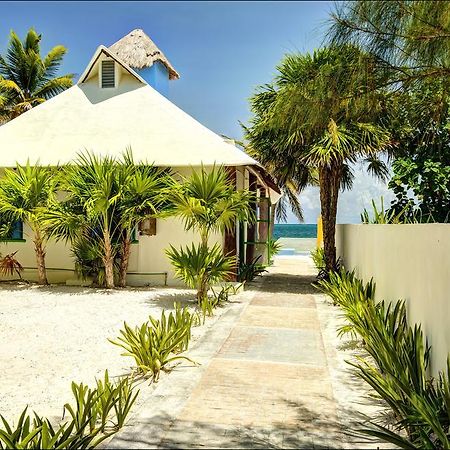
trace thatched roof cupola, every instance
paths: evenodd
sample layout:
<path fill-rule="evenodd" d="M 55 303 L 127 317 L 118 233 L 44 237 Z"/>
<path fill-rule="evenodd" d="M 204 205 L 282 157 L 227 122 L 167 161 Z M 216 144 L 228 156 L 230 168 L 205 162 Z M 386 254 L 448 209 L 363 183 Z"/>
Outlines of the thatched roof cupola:
<path fill-rule="evenodd" d="M 179 74 L 171 64 L 165 55 L 142 29 L 135 29 L 108 48 L 130 67 L 136 70 L 140 70 L 151 67 L 156 62 L 161 63 L 167 70 L 169 75 L 169 79 L 179 79 Z"/>

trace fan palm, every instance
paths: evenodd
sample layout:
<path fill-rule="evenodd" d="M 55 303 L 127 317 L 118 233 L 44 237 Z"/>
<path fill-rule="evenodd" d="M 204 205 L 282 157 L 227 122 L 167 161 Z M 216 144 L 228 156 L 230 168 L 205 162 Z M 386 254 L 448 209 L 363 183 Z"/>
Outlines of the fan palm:
<path fill-rule="evenodd" d="M 48 284 L 46 273 L 45 261 L 47 236 L 43 225 L 42 214 L 49 206 L 53 201 L 55 189 L 55 185 L 51 170 L 48 168 L 37 165 L 31 166 L 28 162 L 26 166 L 17 165 L 16 170 L 6 169 L 0 184 L 0 213 L 11 221 L 20 221 L 27 222 L 33 233 L 33 239 L 36 256 L 39 282 L 41 284 Z"/>
<path fill-rule="evenodd" d="M 177 250 L 171 246 L 166 253 L 174 266 L 178 277 L 182 279 L 189 285 L 197 288 L 197 299 L 199 303 L 206 297 L 210 283 L 224 279 L 229 274 L 234 263 L 234 258 L 224 254 L 216 244 L 212 249 L 207 246 L 211 233 L 233 229 L 237 221 L 253 221 L 254 217 L 249 204 L 253 199 L 253 194 L 246 190 L 236 191 L 224 168 L 219 166 L 213 166 L 209 171 L 204 166 L 198 171 L 193 171 L 191 176 L 180 183 L 174 182 L 168 191 L 167 200 L 169 204 L 169 214 L 173 215 L 182 219 L 186 230 L 193 230 L 198 232 L 200 237 L 200 244 L 196 247 Z"/>
<path fill-rule="evenodd" d="M 381 176 L 386 176 L 387 168 L 379 158 L 379 154 L 388 151 L 390 142 L 389 132 L 375 123 L 383 96 L 377 91 L 366 88 L 380 75 L 376 70 L 370 57 L 349 46 L 319 49 L 312 54 L 299 54 L 287 55 L 278 67 L 278 74 L 272 85 L 262 86 L 251 100 L 252 109 L 255 115 L 246 131 L 246 137 L 250 145 L 263 161 L 271 161 L 281 173 L 293 174 L 300 188 L 317 180 L 320 188 L 320 201 L 323 224 L 325 256 L 327 271 L 336 267 L 335 230 L 339 189 L 351 187 L 353 177 L 351 165 L 360 160 L 367 160 L 369 170 Z"/>
<path fill-rule="evenodd" d="M 60 189 L 66 193 L 66 198 L 61 202 L 54 204 L 51 210 L 45 213 L 45 222 L 48 233 L 58 239 L 70 241 L 80 267 L 83 260 L 83 255 L 89 255 L 86 269 L 91 270 L 92 264 L 96 272 L 100 268 L 107 288 L 115 287 L 114 270 L 118 264 L 119 285 L 125 287 L 133 230 L 138 222 L 147 217 L 155 217 L 164 202 L 162 191 L 167 185 L 169 176 L 167 170 L 162 170 L 147 164 L 134 164 L 131 148 L 124 153 L 123 161 L 110 157 L 98 157 L 91 153 L 80 154 L 74 164 L 65 167 L 61 173 L 59 185 Z M 99 258 L 104 267 L 99 268 Z"/>
<path fill-rule="evenodd" d="M 15 32 L 11 31 L 8 49 L 5 56 L 0 56 L 0 122 L 10 120 L 68 88 L 72 86 L 73 74 L 68 74 L 60 76 L 56 76 L 67 49 L 61 45 L 53 47 L 45 57 L 41 57 L 40 50 L 41 35 L 38 35 L 34 29 L 30 29 L 23 43 Z"/>
<path fill-rule="evenodd" d="M 116 218 L 117 206 L 123 187 L 118 184 L 117 169 L 118 165 L 115 159 L 109 156 L 102 158 L 87 152 L 79 155 L 74 163 L 63 168 L 59 181 L 59 189 L 65 193 L 66 197 L 59 205 L 55 203 L 51 209 L 45 213 L 45 223 L 48 234 L 58 239 L 74 242 L 81 237 L 85 239 L 95 241 L 100 247 L 105 274 L 105 287 L 114 288 L 114 262 L 117 252 L 117 246 L 113 239 L 114 234 L 117 230 L 117 222 Z"/>
<path fill-rule="evenodd" d="M 165 206 L 165 198 L 162 193 L 167 187 L 171 179 L 170 172 L 166 169 L 161 169 L 148 164 L 135 164 L 133 158 L 131 150 L 128 150 L 124 156 L 124 160 L 117 169 L 118 182 L 118 186 L 122 186 L 121 195 L 118 201 L 118 205 L 117 209 L 121 246 L 120 254 L 119 283 L 120 288 L 125 286 L 132 240 L 132 233 L 138 223 L 147 218 L 153 217 L 157 217 Z"/>
<path fill-rule="evenodd" d="M 249 205 L 252 199 L 252 195 L 248 190 L 236 191 L 224 168 L 220 166 L 213 166 L 210 171 L 203 167 L 198 171 L 193 171 L 191 176 L 180 183 L 174 182 L 168 191 L 167 200 L 171 207 L 171 214 L 182 219 L 185 225 L 186 230 L 193 230 L 199 232 L 202 246 L 207 246 L 209 238 L 212 232 L 222 232 L 232 229 L 237 221 L 252 221 L 252 213 Z"/>

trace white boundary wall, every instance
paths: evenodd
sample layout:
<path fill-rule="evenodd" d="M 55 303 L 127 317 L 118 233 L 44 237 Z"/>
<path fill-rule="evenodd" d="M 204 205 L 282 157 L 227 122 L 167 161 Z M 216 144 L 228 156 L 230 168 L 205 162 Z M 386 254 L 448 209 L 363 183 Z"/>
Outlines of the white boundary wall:
<path fill-rule="evenodd" d="M 408 318 L 410 324 L 420 323 L 424 333 L 432 347 L 431 356 L 431 372 L 435 375 L 446 367 L 446 359 L 450 349 L 450 224 L 420 224 L 390 225 L 346 224 L 337 226 L 336 243 L 338 255 L 342 257 L 345 267 L 349 270 L 355 269 L 359 277 L 367 281 L 372 277 L 376 283 L 376 300 L 391 300 L 403 299 L 407 300 Z"/>

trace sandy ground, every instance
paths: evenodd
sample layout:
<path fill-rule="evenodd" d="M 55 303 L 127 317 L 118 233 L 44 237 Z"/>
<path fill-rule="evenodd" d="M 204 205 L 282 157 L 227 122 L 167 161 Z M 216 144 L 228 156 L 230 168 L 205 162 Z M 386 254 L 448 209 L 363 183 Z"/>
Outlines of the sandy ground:
<path fill-rule="evenodd" d="M 131 325 L 139 325 L 147 320 L 149 314 L 159 317 L 162 308 L 171 309 L 174 301 L 185 302 L 194 298 L 191 292 L 178 289 L 131 289 L 116 291 L 97 290 L 90 288 L 55 286 L 45 287 L 2 284 L 0 288 L 0 362 L 1 372 L 0 395 L 0 413 L 10 420 L 16 421 L 20 413 L 27 404 L 39 414 L 56 419 L 62 413 L 64 403 L 72 401 L 70 385 L 72 381 L 83 382 L 93 385 L 96 377 L 101 377 L 106 368 L 112 376 L 128 373 L 133 362 L 131 358 L 120 356 L 121 349 L 106 340 L 117 337 L 124 321 Z M 202 326 L 194 329 L 194 336 L 202 333 Z"/>
<path fill-rule="evenodd" d="M 284 249 L 294 249 L 296 254 L 309 254 L 310 251 L 316 248 L 317 238 L 279 238 L 278 240 L 282 245 Z"/>

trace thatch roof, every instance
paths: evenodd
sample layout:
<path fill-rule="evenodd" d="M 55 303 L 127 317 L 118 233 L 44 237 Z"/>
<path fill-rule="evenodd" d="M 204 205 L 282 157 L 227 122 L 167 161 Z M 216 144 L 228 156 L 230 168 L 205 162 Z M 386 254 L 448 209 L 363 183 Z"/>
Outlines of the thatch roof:
<path fill-rule="evenodd" d="M 152 66 L 155 61 L 159 61 L 169 70 L 169 79 L 178 79 L 179 75 L 164 54 L 146 34 L 140 29 L 135 29 L 108 48 L 114 53 L 124 62 L 130 67 L 134 69 L 141 69 Z"/>

